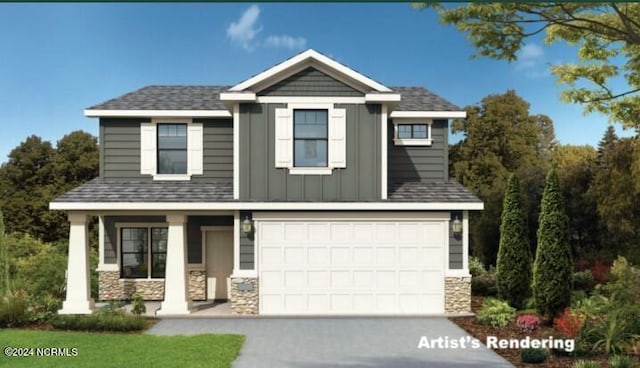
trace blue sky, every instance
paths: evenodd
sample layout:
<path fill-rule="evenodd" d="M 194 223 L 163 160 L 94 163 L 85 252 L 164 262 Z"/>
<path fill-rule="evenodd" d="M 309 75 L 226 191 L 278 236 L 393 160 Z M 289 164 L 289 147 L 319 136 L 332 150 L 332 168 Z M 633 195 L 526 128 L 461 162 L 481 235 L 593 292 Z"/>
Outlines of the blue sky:
<path fill-rule="evenodd" d="M 423 86 L 460 106 L 475 104 L 485 96 L 513 89 L 531 104 L 531 112 L 546 114 L 553 118 L 557 139 L 564 144 L 596 144 L 606 128 L 607 118 L 600 115 L 583 116 L 581 106 L 561 103 L 558 98 L 561 89 L 549 73 L 547 64 L 575 60 L 576 50 L 560 45 L 546 46 L 537 39 L 525 46 L 516 63 L 470 58 L 474 51 L 464 35 L 452 27 L 441 25 L 433 11 L 415 11 L 407 4 L 245 4 L 0 4 L 0 123 L 4 131 L 0 138 L 0 162 L 6 160 L 6 155 L 29 135 L 35 134 L 54 143 L 68 132 L 81 129 L 97 135 L 97 120 L 83 117 L 84 108 L 150 84 L 234 84 L 307 48 L 313 48 L 389 86 L 406 85 Z"/>

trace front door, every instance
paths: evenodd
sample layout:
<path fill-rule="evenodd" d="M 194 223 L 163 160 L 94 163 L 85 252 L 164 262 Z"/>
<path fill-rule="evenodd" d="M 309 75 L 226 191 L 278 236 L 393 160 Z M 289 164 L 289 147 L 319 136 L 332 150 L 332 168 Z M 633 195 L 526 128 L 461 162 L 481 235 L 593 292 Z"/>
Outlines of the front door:
<path fill-rule="evenodd" d="M 206 243 L 207 247 L 206 252 L 207 286 L 207 299 L 229 299 L 229 286 L 230 278 L 233 268 L 233 230 L 213 230 L 211 231 L 206 231 Z"/>

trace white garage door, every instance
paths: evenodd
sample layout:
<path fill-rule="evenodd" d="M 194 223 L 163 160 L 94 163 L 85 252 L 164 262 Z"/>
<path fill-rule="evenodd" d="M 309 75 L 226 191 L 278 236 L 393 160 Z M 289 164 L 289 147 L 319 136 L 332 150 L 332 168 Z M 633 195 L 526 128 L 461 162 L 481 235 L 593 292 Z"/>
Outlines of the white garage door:
<path fill-rule="evenodd" d="M 444 313 L 444 284 L 445 248 L 447 232 L 446 214 L 428 214 L 430 218 L 396 220 L 400 216 L 386 215 L 385 219 L 370 219 L 354 220 L 353 216 L 338 215 L 329 219 L 308 218 L 301 219 L 299 213 L 286 220 L 281 214 L 271 218 L 256 214 L 259 282 L 260 298 L 259 303 L 260 313 L 265 315 L 290 314 L 294 315 L 311 314 L 321 315 L 340 314 L 421 314 Z"/>

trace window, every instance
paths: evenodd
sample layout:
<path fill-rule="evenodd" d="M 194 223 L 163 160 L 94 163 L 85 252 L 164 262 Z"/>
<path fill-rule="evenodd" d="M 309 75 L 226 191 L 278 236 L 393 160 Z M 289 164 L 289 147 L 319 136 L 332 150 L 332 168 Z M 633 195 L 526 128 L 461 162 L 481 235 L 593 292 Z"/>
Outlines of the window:
<path fill-rule="evenodd" d="M 431 121 L 419 122 L 408 122 L 406 123 L 394 121 L 394 145 L 403 145 L 426 146 L 431 145 L 432 141 L 431 136 Z"/>
<path fill-rule="evenodd" d="M 152 176 L 154 180 L 190 180 L 192 175 L 203 175 L 203 144 L 204 128 L 203 123 L 195 122 L 191 119 L 167 118 L 155 118 L 150 122 L 143 122 L 140 126 L 140 174 Z"/>
<path fill-rule="evenodd" d="M 187 174 L 187 124 L 158 124 L 157 129 L 157 160 L 158 164 L 157 171 L 158 174 Z"/>
<path fill-rule="evenodd" d="M 296 109 L 294 112 L 294 167 L 328 167 L 328 110 L 318 110 Z"/>
<path fill-rule="evenodd" d="M 121 278 L 128 278 L 164 278 L 165 272 L 168 228 L 130 227 L 126 228 L 120 228 L 121 250 Z"/>

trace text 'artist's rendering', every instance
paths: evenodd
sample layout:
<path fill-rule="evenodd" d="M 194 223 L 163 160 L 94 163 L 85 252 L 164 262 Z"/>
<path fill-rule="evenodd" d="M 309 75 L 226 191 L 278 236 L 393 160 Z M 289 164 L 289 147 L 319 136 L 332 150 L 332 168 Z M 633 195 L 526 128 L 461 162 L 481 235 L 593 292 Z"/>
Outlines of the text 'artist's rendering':
<path fill-rule="evenodd" d="M 468 211 L 483 210 L 483 202 L 448 176 L 448 120 L 465 117 L 465 111 L 421 87 L 387 87 L 313 50 L 308 50 L 233 86 L 148 86 L 89 108 L 84 115 L 99 118 L 100 176 L 50 202 L 50 209 L 67 211 L 70 225 L 67 295 L 61 313 L 91 313 L 94 307 L 90 294 L 87 227 L 88 216 L 99 217 L 99 299 L 128 299 L 137 292 L 145 299 L 161 301 L 159 315 L 189 315 L 193 300 L 227 300 L 234 315 L 422 315 L 470 312 L 470 277 L 468 269 Z"/>

